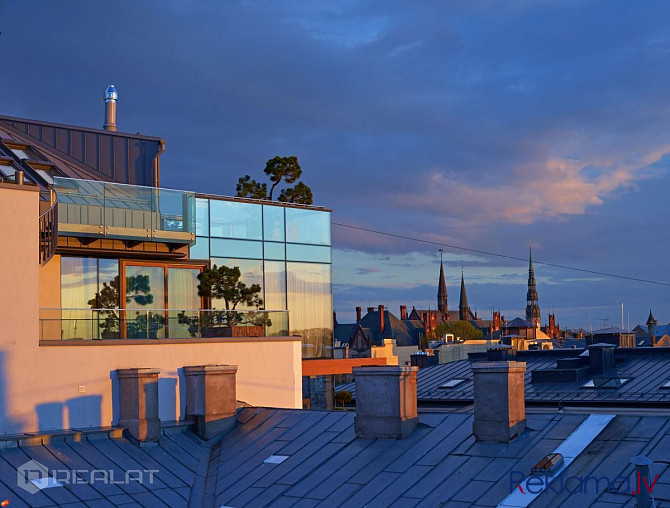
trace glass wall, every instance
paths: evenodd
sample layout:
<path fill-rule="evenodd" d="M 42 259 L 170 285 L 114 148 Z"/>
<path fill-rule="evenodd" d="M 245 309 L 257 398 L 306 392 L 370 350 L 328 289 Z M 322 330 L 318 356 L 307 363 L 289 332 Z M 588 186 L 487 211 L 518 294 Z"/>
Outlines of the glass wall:
<path fill-rule="evenodd" d="M 61 257 L 61 316 L 62 322 L 61 339 L 119 338 L 119 318 L 117 310 L 94 312 L 91 309 L 119 309 L 119 265 L 116 259 L 102 259 L 78 257 Z"/>
<path fill-rule="evenodd" d="M 261 286 L 265 310 L 289 310 L 290 333 L 303 336 L 303 358 L 332 356 L 333 327 L 332 308 L 330 212 L 323 210 L 225 200 L 198 198 L 196 202 L 196 227 L 198 236 L 190 254 L 191 259 L 210 259 L 212 264 L 240 267 L 242 274 L 241 280 L 248 285 L 257 284 Z M 213 302 L 214 308 L 223 308 L 223 302 Z"/>

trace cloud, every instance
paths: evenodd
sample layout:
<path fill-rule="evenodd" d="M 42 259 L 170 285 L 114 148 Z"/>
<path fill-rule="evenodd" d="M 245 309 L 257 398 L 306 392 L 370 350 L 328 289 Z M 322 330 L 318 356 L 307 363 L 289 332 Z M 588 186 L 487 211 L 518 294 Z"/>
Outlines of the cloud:
<path fill-rule="evenodd" d="M 402 193 L 394 198 L 393 203 L 406 209 L 418 209 L 462 218 L 470 221 L 491 223 L 502 222 L 525 224 L 583 214 L 591 207 L 602 205 L 604 200 L 613 195 L 616 191 L 632 187 L 641 179 L 653 175 L 649 167 L 670 152 L 670 145 L 621 161 L 609 161 L 603 158 L 585 161 L 556 158 L 550 159 L 542 163 L 529 164 L 516 168 L 508 176 L 505 182 L 489 186 L 484 183 L 467 181 L 453 173 L 435 170 L 425 173 L 421 179 L 422 187 L 426 190 L 419 200 L 414 192 Z M 611 166 L 605 167 L 597 165 L 608 161 Z M 590 178 L 589 173 L 597 175 Z"/>
<path fill-rule="evenodd" d="M 359 275 L 366 275 L 372 273 L 379 273 L 383 271 L 379 268 L 371 267 L 367 267 L 365 268 L 357 268 L 357 272 L 355 272 Z"/>

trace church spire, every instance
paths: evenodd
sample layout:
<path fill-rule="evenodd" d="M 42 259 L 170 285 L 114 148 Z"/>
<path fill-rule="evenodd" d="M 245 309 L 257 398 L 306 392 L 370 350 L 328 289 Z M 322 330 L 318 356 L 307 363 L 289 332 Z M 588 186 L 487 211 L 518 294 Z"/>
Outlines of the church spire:
<path fill-rule="evenodd" d="M 536 326 L 540 324 L 541 319 L 540 308 L 538 302 L 539 299 L 536 287 L 536 283 L 532 259 L 532 248 L 531 246 L 529 256 L 529 269 L 528 284 L 526 314 L 526 320 Z"/>
<path fill-rule="evenodd" d="M 461 287 L 460 291 L 459 312 L 459 316 L 460 320 L 465 321 L 469 321 L 471 318 L 471 313 L 467 298 L 467 295 L 465 287 L 463 270 L 462 269 Z"/>
<path fill-rule="evenodd" d="M 448 315 L 447 294 L 446 284 L 444 274 L 442 258 L 443 251 L 444 250 L 440 249 L 440 270 L 438 286 L 437 301 L 437 307 L 438 311 L 444 315 Z"/>

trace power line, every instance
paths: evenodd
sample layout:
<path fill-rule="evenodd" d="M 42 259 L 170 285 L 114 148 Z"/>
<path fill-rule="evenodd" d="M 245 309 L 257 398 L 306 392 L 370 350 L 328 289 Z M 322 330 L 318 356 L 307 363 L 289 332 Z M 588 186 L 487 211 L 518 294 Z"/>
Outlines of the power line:
<path fill-rule="evenodd" d="M 499 253 L 475 249 L 443 243 L 431 241 L 403 235 L 365 228 L 344 223 L 332 222 L 333 225 L 386 236 L 401 239 L 427 244 L 489 256 L 521 261 L 528 261 L 528 259 Z M 534 260 L 533 263 L 561 269 L 569 270 L 584 273 L 644 283 L 670 287 L 670 283 L 650 280 L 627 276 L 591 270 L 541 261 Z"/>

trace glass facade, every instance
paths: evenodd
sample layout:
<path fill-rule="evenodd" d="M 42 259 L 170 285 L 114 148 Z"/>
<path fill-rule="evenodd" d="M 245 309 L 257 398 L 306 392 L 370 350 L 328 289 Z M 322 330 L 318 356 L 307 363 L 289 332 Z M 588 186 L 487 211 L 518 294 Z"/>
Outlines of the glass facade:
<path fill-rule="evenodd" d="M 216 199 L 196 198 L 196 243 L 191 248 L 190 259 L 210 259 L 212 265 L 239 266 L 242 273 L 241 280 L 248 285 L 257 284 L 261 286 L 265 310 L 289 310 L 289 334 L 303 336 L 303 358 L 331 357 L 333 340 L 330 211 Z M 213 308 L 222 308 L 222 302 L 213 302 Z"/>

